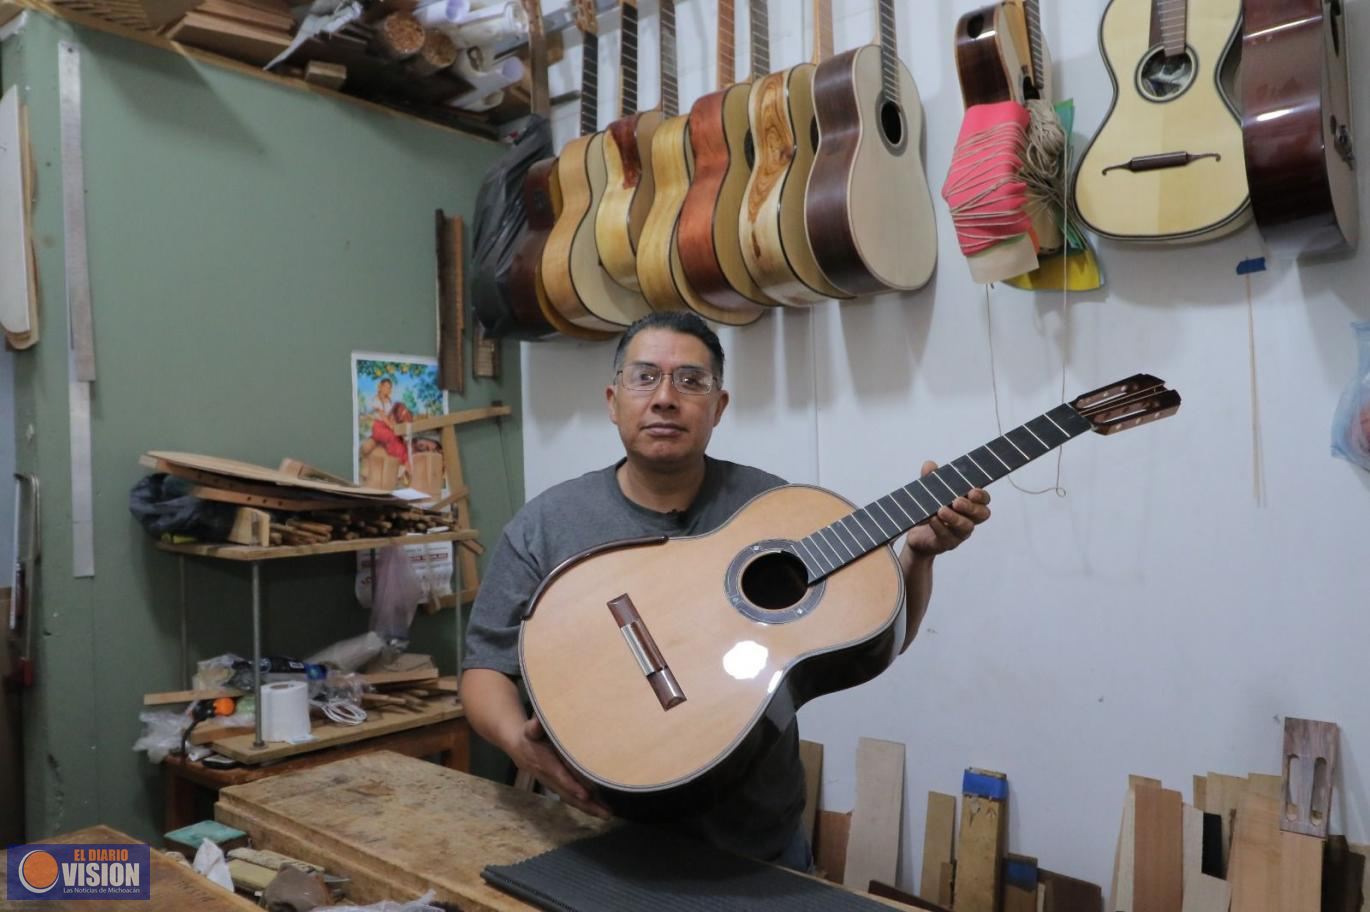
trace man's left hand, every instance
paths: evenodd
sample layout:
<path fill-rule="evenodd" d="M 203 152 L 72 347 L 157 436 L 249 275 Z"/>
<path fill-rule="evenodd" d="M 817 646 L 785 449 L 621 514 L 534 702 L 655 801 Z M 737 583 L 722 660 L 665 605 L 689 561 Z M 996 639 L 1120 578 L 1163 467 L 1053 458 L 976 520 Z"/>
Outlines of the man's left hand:
<path fill-rule="evenodd" d="M 906 537 L 908 549 L 916 556 L 929 558 L 955 548 L 971 536 L 976 526 L 990 518 L 990 495 L 982 489 L 974 488 L 965 496 L 956 498 L 950 506 L 944 506 L 928 521 L 913 528 Z M 937 468 L 937 464 L 928 460 L 922 467 L 921 474 L 925 476 Z"/>

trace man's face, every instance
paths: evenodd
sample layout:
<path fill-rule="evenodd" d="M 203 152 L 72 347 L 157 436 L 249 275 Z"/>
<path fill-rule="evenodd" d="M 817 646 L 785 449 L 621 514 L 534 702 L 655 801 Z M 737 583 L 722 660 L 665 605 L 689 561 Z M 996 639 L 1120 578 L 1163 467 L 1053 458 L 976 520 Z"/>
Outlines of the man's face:
<path fill-rule="evenodd" d="M 648 329 L 634 336 L 625 352 L 623 367 L 625 372 L 635 365 L 653 365 L 663 372 L 658 386 L 652 391 L 639 391 L 626 388 L 620 376 L 605 390 L 610 419 L 617 426 L 626 451 L 639 461 L 663 468 L 685 467 L 702 455 L 728 403 L 728 394 L 719 387 L 704 395 L 683 393 L 675 388 L 671 372 L 684 368 L 695 368 L 713 374 L 713 362 L 708 348 L 696 337 L 664 329 Z"/>

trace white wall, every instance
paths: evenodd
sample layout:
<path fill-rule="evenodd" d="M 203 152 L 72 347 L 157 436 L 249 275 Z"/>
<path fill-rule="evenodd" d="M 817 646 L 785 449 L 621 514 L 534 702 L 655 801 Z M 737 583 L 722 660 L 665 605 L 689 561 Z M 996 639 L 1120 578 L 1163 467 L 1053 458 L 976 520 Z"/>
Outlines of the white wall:
<path fill-rule="evenodd" d="M 1109 286 L 1068 300 L 996 287 L 990 294 L 999 409 L 1007 428 L 1059 403 L 1064 358 L 1066 398 L 1143 369 L 1167 379 L 1186 399 L 1177 417 L 1111 438 L 1091 436 L 1065 447 L 1061 481 L 1067 495 L 1026 496 L 1002 481 L 992 489 L 994 518 L 963 548 L 938 560 L 933 603 L 920 639 L 886 674 L 864 687 L 818 700 L 802 712 L 802 736 L 826 743 L 823 806 L 852 808 L 855 745 L 860 735 L 908 744 L 901 887 L 911 887 L 920 867 L 925 795 L 930 788 L 958 794 L 962 769 L 972 765 L 1006 771 L 1011 781 L 1010 848 L 1039 858 L 1043 866 L 1108 885 L 1127 773 L 1157 776 L 1189 797 L 1195 772 L 1277 772 L 1285 714 L 1340 722 L 1342 762 L 1333 823 L 1354 840 L 1370 841 L 1370 712 L 1364 699 L 1370 628 L 1364 558 L 1370 537 L 1370 474 L 1328 455 L 1332 410 L 1356 363 L 1349 321 L 1369 318 L 1370 251 L 1319 266 L 1278 263 L 1252 280 L 1266 502 L 1254 500 L 1246 284 L 1233 273 L 1238 260 L 1263 252 L 1254 227 L 1217 243 L 1170 250 L 1099 244 Z M 970 279 L 939 196 L 940 260 L 934 282 L 919 292 L 776 314 L 747 329 L 723 331 L 733 403 L 710 450 L 865 502 L 911 479 L 923 458 L 950 459 L 997 435 L 985 294 Z M 527 493 L 618 458 L 621 449 L 601 404 L 613 346 L 560 341 L 524 346 Z M 919 86 L 927 117 L 927 170 L 936 195 L 944 179 L 963 110 L 950 49 L 956 17 L 971 4 L 938 0 L 917 20 L 899 3 L 900 48 Z M 1058 94 L 1077 101 L 1077 142 L 1094 132 L 1109 104 L 1109 83 L 1094 34 L 1103 0 L 1046 5 L 1044 31 L 1056 57 Z M 679 6 L 682 105 L 713 85 L 713 2 L 685 0 Z M 809 2 L 772 0 L 772 62 L 778 67 L 808 57 Z M 835 0 L 837 50 L 863 43 L 875 33 L 873 0 Z M 1370 11 L 1351 4 L 1352 52 L 1370 53 Z M 1370 86 L 1354 86 L 1363 160 L 1369 160 Z M 1016 482 L 1034 490 L 1054 483 L 1054 459 L 1020 471 Z M 554 72 L 552 93 L 578 87 L 578 46 Z M 655 84 L 654 2 L 644 14 L 644 76 Z M 566 105 L 556 120 L 561 139 L 576 132 L 576 105 Z M 606 72 L 617 52 L 615 16 L 601 48 Z M 602 81 L 601 125 L 616 94 L 612 76 Z M 746 70 L 745 24 L 738 25 L 739 73 Z"/>

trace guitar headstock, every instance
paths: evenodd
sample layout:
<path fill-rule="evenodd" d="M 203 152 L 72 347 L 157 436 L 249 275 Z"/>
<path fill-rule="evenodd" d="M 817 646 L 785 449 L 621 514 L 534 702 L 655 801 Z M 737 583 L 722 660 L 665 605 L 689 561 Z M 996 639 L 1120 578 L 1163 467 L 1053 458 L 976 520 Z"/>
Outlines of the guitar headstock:
<path fill-rule="evenodd" d="M 1164 381 L 1148 374 L 1137 374 L 1124 380 L 1086 393 L 1071 401 L 1070 405 L 1082 416 L 1092 423 L 1094 431 L 1101 434 L 1111 434 L 1173 415 L 1180 408 L 1181 398 L 1177 391 L 1166 388 Z"/>
<path fill-rule="evenodd" d="M 581 32 L 589 34 L 598 34 L 598 17 L 595 0 L 573 0 L 573 12 L 575 25 Z"/>

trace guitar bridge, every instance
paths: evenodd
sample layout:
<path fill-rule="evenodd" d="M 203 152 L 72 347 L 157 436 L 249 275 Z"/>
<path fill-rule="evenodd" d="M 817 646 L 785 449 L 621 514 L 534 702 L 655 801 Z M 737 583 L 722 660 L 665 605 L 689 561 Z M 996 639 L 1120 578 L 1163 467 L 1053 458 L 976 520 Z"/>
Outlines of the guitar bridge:
<path fill-rule="evenodd" d="M 627 646 L 664 710 L 668 710 L 684 702 L 686 698 L 670 668 L 646 625 L 626 592 L 606 604 L 618 625 Z"/>
<path fill-rule="evenodd" d="M 1125 170 L 1135 173 L 1186 166 L 1192 162 L 1203 159 L 1221 160 L 1221 154 L 1213 152 L 1195 153 L 1180 151 L 1147 155 L 1135 157 L 1126 162 L 1109 166 L 1102 169 L 1104 176 L 1115 170 Z"/>

